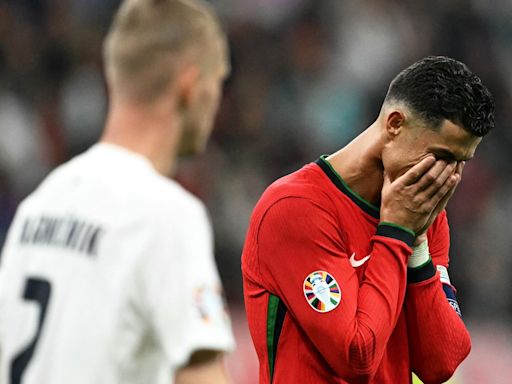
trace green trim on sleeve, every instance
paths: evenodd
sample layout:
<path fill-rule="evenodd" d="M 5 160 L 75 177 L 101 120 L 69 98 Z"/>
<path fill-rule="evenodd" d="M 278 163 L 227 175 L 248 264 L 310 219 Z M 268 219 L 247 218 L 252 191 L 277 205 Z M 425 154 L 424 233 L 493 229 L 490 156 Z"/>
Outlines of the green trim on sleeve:
<path fill-rule="evenodd" d="M 270 381 L 272 384 L 276 360 L 280 336 L 284 323 L 287 311 L 287 309 L 283 301 L 279 297 L 269 293 L 267 319 L 267 346 Z"/>
<path fill-rule="evenodd" d="M 273 373 L 275 360 L 274 351 L 274 335 L 277 315 L 277 311 L 279 303 L 279 298 L 271 294 L 270 293 L 268 302 L 267 321 L 267 350 L 270 375 L 270 382 L 272 382 Z"/>

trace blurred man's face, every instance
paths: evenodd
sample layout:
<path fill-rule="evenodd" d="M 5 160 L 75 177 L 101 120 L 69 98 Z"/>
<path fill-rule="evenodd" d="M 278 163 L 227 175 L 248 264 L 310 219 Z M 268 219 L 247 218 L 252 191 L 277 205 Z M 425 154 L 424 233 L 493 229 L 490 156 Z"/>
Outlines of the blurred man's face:
<path fill-rule="evenodd" d="M 205 148 L 212 131 L 216 114 L 218 110 L 222 94 L 222 86 L 227 73 L 227 59 L 222 55 L 221 60 L 218 60 L 218 67 L 210 70 L 206 73 L 202 75 L 197 85 L 195 103 L 188 108 L 183 117 L 184 121 L 179 153 L 181 155 L 193 155 L 202 152 Z"/>
<path fill-rule="evenodd" d="M 443 160 L 447 163 L 457 163 L 457 167 L 455 172 L 461 174 L 465 162 L 471 159 L 474 155 L 476 149 L 482 138 L 473 135 L 459 126 L 445 119 L 438 130 L 429 129 L 428 127 L 404 127 L 402 132 L 392 141 L 383 154 L 383 162 L 384 168 L 392 181 L 400 176 L 424 158 L 430 155 L 434 155 L 439 160 Z"/>

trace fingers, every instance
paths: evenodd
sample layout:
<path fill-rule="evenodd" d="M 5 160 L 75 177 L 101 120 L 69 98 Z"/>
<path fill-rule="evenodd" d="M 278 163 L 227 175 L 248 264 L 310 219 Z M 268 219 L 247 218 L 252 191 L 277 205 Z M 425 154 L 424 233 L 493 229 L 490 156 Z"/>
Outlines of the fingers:
<path fill-rule="evenodd" d="M 435 156 L 427 156 L 392 183 L 386 173 L 384 173 L 384 184 L 382 189 L 381 218 L 386 218 L 387 221 L 394 222 L 416 231 L 428 228 L 439 212 L 443 210 L 454 191 L 460 179 L 463 165 L 454 163 L 447 164 L 444 160 L 436 161 Z"/>
<path fill-rule="evenodd" d="M 454 193 L 460 181 L 460 176 L 458 180 L 451 188 L 441 199 L 437 204 L 433 210 L 429 219 L 425 225 L 417 234 L 421 234 L 425 233 L 434 221 L 439 214 L 441 212 L 444 210 L 447 204 L 451 197 Z"/>
<path fill-rule="evenodd" d="M 464 170 L 465 164 L 467 162 L 463 161 L 460 161 L 462 162 L 457 163 L 456 172 L 457 173 L 461 176 L 462 176 L 463 168 Z"/>
<path fill-rule="evenodd" d="M 408 186 L 414 184 L 430 169 L 431 169 L 436 162 L 435 156 L 428 156 L 414 166 L 398 179 L 403 185 Z"/>
<path fill-rule="evenodd" d="M 451 163 L 447 165 L 444 161 L 440 161 L 435 164 L 431 171 L 430 171 L 421 178 L 420 182 L 426 179 L 424 182 L 426 186 L 425 188 L 425 192 L 428 197 L 432 196 L 443 186 L 450 176 L 454 174 L 456 167 L 456 163 Z M 438 169 L 433 174 L 434 168 L 442 167 L 440 173 Z M 428 178 L 427 180 L 427 176 L 431 176 Z"/>
<path fill-rule="evenodd" d="M 420 234 L 425 233 L 436 218 L 445 208 L 448 202 L 454 193 L 457 187 L 461 180 L 460 174 L 459 174 L 456 182 L 441 199 L 434 208 L 428 221 L 422 229 L 417 233 Z M 457 170 L 455 170 L 454 176 L 457 175 Z"/>
<path fill-rule="evenodd" d="M 446 178 L 440 182 L 437 181 L 438 179 L 445 171 L 447 167 L 447 163 L 442 160 L 436 161 L 434 165 L 418 180 L 417 184 L 418 190 L 425 190 L 432 187 L 433 183 L 435 188 L 437 184 L 437 189 L 443 184 Z"/>
<path fill-rule="evenodd" d="M 446 197 L 446 204 L 454 191 L 456 186 L 460 180 L 460 176 L 457 174 L 451 174 L 447 179 L 443 185 L 438 189 L 432 197 L 431 200 L 434 203 L 433 208 L 437 207 L 440 202 Z M 448 196 L 445 196 L 450 192 L 452 193 Z"/>
<path fill-rule="evenodd" d="M 434 213 L 436 213 L 436 215 L 442 211 L 446 206 L 448 202 L 454 193 L 457 187 L 461 180 L 460 176 L 459 176 L 457 181 L 440 201 L 434 210 Z"/>

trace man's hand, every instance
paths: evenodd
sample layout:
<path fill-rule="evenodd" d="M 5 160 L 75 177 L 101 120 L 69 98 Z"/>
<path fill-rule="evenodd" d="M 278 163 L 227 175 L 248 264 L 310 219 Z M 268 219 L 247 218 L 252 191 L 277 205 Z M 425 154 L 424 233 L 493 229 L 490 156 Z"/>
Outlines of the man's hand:
<path fill-rule="evenodd" d="M 460 175 L 455 172 L 456 168 L 455 162 L 448 164 L 442 160 L 437 161 L 433 156 L 429 156 L 414 166 L 403 175 L 391 182 L 385 173 L 384 178 L 384 183 L 382 191 L 381 212 L 381 221 L 393 223 L 412 230 L 417 234 L 423 235 L 438 214 L 447 203 L 460 179 Z"/>
<path fill-rule="evenodd" d="M 462 172 L 466 162 L 460 162 L 455 166 L 454 174 L 459 176 L 456 182 L 453 186 L 448 192 L 441 200 L 432 213 L 429 219 L 426 224 L 417 234 L 415 245 L 418 245 L 427 239 L 427 231 L 430 226 L 441 212 L 445 209 L 448 202 L 452 196 L 460 182 L 462 177 Z"/>

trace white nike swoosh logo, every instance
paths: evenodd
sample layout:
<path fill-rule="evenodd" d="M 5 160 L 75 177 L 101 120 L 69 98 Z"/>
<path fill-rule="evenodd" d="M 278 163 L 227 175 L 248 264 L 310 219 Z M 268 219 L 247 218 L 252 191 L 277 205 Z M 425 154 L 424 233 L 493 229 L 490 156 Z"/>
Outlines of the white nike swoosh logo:
<path fill-rule="evenodd" d="M 367 256 L 359 260 L 356 260 L 355 257 L 356 253 L 354 252 L 351 256 L 349 260 L 352 267 L 356 268 L 362 266 L 371 256 L 372 255 L 367 255 Z"/>

